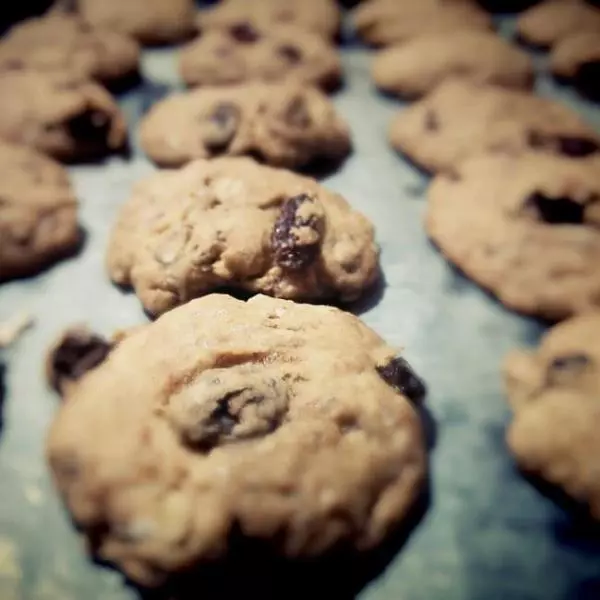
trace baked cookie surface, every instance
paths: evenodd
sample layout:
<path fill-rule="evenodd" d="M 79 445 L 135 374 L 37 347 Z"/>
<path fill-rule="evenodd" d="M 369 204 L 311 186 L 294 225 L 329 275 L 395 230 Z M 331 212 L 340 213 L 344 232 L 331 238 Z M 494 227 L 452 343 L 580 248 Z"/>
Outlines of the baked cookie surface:
<path fill-rule="evenodd" d="M 531 351 L 513 351 L 507 358 L 504 369 L 507 392 L 514 416 L 507 433 L 507 442 L 519 465 L 525 472 L 561 488 L 579 504 L 585 506 L 595 519 L 600 519 L 600 481 L 596 475 L 600 444 L 597 433 L 600 421 L 600 313 L 592 312 L 558 324 L 545 335 L 538 348 Z"/>
<path fill-rule="evenodd" d="M 49 435 L 46 453 L 59 491 L 94 554 L 116 565 L 137 583 L 155 586 L 174 574 L 228 558 L 231 541 L 237 534 L 248 540 L 266 543 L 278 554 L 290 558 L 319 557 L 338 547 L 362 551 L 378 545 L 399 526 L 421 492 L 427 468 L 421 423 L 410 397 L 417 401 L 425 388 L 406 362 L 357 318 L 335 308 L 303 305 L 258 295 L 245 303 L 224 295 L 211 295 L 178 308 L 120 340 L 104 362 L 82 377 L 60 408 Z"/>
<path fill-rule="evenodd" d="M 384 46 L 403 43 L 418 36 L 432 33 L 453 32 L 465 30 L 486 30 L 491 28 L 491 17 L 474 3 L 463 0 L 421 0 L 413 2 L 398 0 L 371 0 L 360 5 L 353 11 L 352 18 L 354 28 L 359 38 L 369 44 L 376 46 Z"/>
<path fill-rule="evenodd" d="M 392 146 L 423 168 L 433 172 L 451 169 L 468 157 L 488 151 L 501 151 L 514 154 L 530 150 L 570 157 L 585 157 L 600 153 L 600 136 L 573 110 L 557 101 L 520 91 L 453 78 L 443 83 L 422 99 L 398 113 L 391 123 L 389 135 Z"/>
<path fill-rule="evenodd" d="M 182 50 L 180 61 L 180 73 L 188 86 L 227 85 L 253 81 L 272 81 L 293 80 L 316 85 L 326 90 L 335 90 L 341 82 L 341 63 L 336 49 L 319 35 L 293 25 L 261 26 L 244 25 L 234 25 L 228 29 L 216 28 L 208 29 Z"/>
<path fill-rule="evenodd" d="M 525 42 L 535 46 L 546 48 L 551 47 L 566 36 L 588 30 L 595 32 L 600 36 L 600 8 L 582 0 L 550 0 L 531 7 L 518 18 L 516 26 L 518 36 Z"/>
<path fill-rule="evenodd" d="M 204 9 L 198 13 L 197 24 L 200 31 L 215 28 L 229 29 L 233 27 L 240 27 L 249 26 L 257 28 L 270 28 L 275 30 L 280 26 L 292 25 L 309 31 L 329 40 L 335 37 L 340 27 L 341 15 L 340 9 L 334 0 L 261 0 L 257 2 L 249 2 L 245 0 L 224 0 L 211 9 Z"/>
<path fill-rule="evenodd" d="M 75 0 L 77 12 L 90 24 L 128 35 L 147 45 L 157 45 L 177 42 L 188 38 L 195 30 L 195 17 L 196 13 L 194 0 Z"/>
<path fill-rule="evenodd" d="M 0 137 L 10 142 L 25 144 L 62 160 L 73 161 L 97 158 L 123 149 L 127 141 L 127 132 L 124 119 L 116 103 L 107 91 L 98 84 L 67 73 L 47 73 L 29 70 L 17 70 L 0 73 Z"/>
<path fill-rule="evenodd" d="M 600 32 L 586 31 L 567 36 L 555 45 L 550 56 L 550 65 L 555 76 L 571 83 L 585 95 L 596 100 L 600 99 Z"/>
<path fill-rule="evenodd" d="M 81 76 L 95 79 L 107 85 L 112 85 L 133 77 L 138 73 L 140 54 L 139 45 L 131 38 L 111 30 L 94 28 L 74 14 L 56 12 L 37 18 L 33 18 L 13 27 L 0 43 L 0 71 L 19 69 L 31 69 L 43 71 L 70 70 Z"/>
<path fill-rule="evenodd" d="M 378 53 L 373 60 L 371 71 L 372 77 L 377 87 L 383 91 L 405 98 L 413 98 L 421 96 L 429 92 L 447 78 L 459 76 L 465 79 L 517 89 L 526 89 L 532 86 L 534 75 L 532 60 L 526 53 L 492 32 L 469 30 L 446 32 L 419 36 L 402 44 L 385 49 Z"/>
<path fill-rule="evenodd" d="M 193 159 L 225 155 L 252 155 L 269 164 L 291 168 L 301 168 L 321 160 L 334 164 L 342 161 L 351 151 L 350 133 L 346 124 L 337 113 L 331 101 L 317 89 L 297 83 L 250 83 L 231 86 L 208 87 L 173 95 L 153 106 L 140 125 L 141 146 L 153 161 L 162 166 L 179 166 Z"/>
<path fill-rule="evenodd" d="M 33 274 L 48 265 L 76 250 L 81 240 L 77 220 L 77 201 L 65 170 L 51 159 L 29 148 L 0 142 L 0 238 L 0 281 Z"/>
<path fill-rule="evenodd" d="M 561 319 L 600 304 L 600 159 L 573 160 L 532 153 L 513 156 L 498 154 L 475 157 L 465 162 L 450 173 L 438 175 L 430 188 L 425 224 L 428 234 L 449 261 L 456 265 L 469 277 L 494 294 L 505 305 L 511 309 L 552 319 Z"/>
<path fill-rule="evenodd" d="M 243 157 L 196 161 L 177 171 L 160 172 L 141 182 L 122 209 L 109 244 L 108 268 L 111 279 L 120 285 L 132 285 L 148 313 L 159 314 L 191 299 L 225 287 L 298 300 L 354 300 L 378 278 L 378 249 L 374 241 L 373 226 L 363 215 L 353 210 L 340 195 L 327 191 L 314 180 L 280 169 L 263 166 Z"/>

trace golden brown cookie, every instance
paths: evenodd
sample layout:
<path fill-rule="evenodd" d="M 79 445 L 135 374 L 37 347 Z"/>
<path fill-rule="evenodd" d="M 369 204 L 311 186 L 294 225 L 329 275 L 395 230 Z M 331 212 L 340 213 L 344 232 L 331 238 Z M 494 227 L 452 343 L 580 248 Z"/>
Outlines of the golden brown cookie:
<path fill-rule="evenodd" d="M 416 1 L 396 0 L 368 0 L 357 7 L 353 12 L 352 19 L 357 35 L 370 45 L 383 46 L 402 43 L 421 35 L 435 33 L 477 30 L 486 30 L 491 28 L 491 18 L 476 3 L 465 0 L 420 0 Z"/>
<path fill-rule="evenodd" d="M 127 132 L 124 119 L 115 101 L 105 89 L 98 84 L 67 73 L 49 73 L 31 70 L 17 70 L 0 73 L 0 138 L 10 142 L 25 144 L 60 159 L 68 161 L 87 160 L 123 150 L 127 142 Z"/>
<path fill-rule="evenodd" d="M 234 27 L 250 27 L 275 29 L 281 26 L 292 25 L 309 31 L 326 39 L 331 39 L 335 37 L 340 27 L 341 13 L 339 8 L 334 0 L 261 0 L 257 1 L 237 0 L 222 0 L 213 8 L 200 11 L 197 18 L 197 24 L 201 32 L 210 29 L 216 28 L 228 30 Z"/>
<path fill-rule="evenodd" d="M 430 188 L 425 224 L 428 234 L 441 250 L 445 257 L 511 309 L 552 319 L 561 319 L 591 307 L 600 307 L 600 159 L 571 160 L 548 155 L 530 153 L 517 156 L 502 154 L 474 157 L 464 162 L 451 173 L 437 176 Z"/>
<path fill-rule="evenodd" d="M 567 36 L 555 45 L 550 56 L 550 65 L 555 76 L 574 85 L 585 95 L 595 99 L 600 99 L 600 32 L 585 31 Z"/>
<path fill-rule="evenodd" d="M 524 12 L 517 20 L 517 35 L 525 42 L 538 47 L 551 47 L 565 37 L 571 34 L 588 30 L 600 34 L 600 8 L 592 6 L 592 4 L 583 0 L 547 0 Z"/>
<path fill-rule="evenodd" d="M 32 69 L 41 71 L 70 70 L 81 76 L 95 79 L 107 85 L 113 85 L 133 79 L 138 73 L 140 54 L 138 44 L 132 38 L 111 30 L 91 27 L 77 15 L 59 12 L 54 12 L 42 17 L 29 19 L 13 27 L 0 43 L 0 71 L 19 69 Z"/>
<path fill-rule="evenodd" d="M 138 40 L 144 45 L 152 45 L 174 43 L 188 38 L 195 30 L 195 5 L 194 0 L 73 0 L 77 11 L 88 23 L 95 26 L 108 29 L 128 35 Z"/>
<path fill-rule="evenodd" d="M 533 150 L 568 157 L 584 157 L 600 153 L 600 136 L 573 110 L 557 101 L 520 91 L 453 78 L 447 80 L 422 99 L 399 112 L 392 122 L 389 135 L 392 146 L 423 168 L 433 172 L 451 169 L 466 158 L 488 151 L 499 151 L 515 154 Z"/>
<path fill-rule="evenodd" d="M 223 158 L 196 161 L 177 171 L 162 171 L 141 182 L 121 211 L 108 249 L 108 268 L 111 279 L 120 285 L 132 285 L 147 311 L 153 314 L 160 314 L 193 298 L 224 288 L 230 288 L 298 300 L 354 300 L 372 285 L 378 276 L 378 249 L 374 241 L 373 226 L 364 216 L 351 208 L 344 198 L 321 187 L 315 180 L 280 169 L 262 166 L 249 159 Z"/>
<path fill-rule="evenodd" d="M 275 27 L 269 25 L 255 26 L 246 24 L 223 28 L 207 29 L 201 36 L 183 49 L 180 60 L 180 71 L 183 79 L 190 86 L 228 85 L 256 81 L 296 81 L 317 86 L 327 91 L 338 88 L 342 77 L 340 58 L 336 50 L 329 42 L 317 34 L 294 25 L 282 25 Z"/>
<path fill-rule="evenodd" d="M 77 201 L 64 168 L 49 158 L 28 148 L 0 142 L 0 249 L 0 281 L 33 274 L 57 260 L 74 252 L 79 245 L 80 235 L 77 219 Z"/>
<path fill-rule="evenodd" d="M 255 552 L 265 542 L 278 556 L 289 558 L 318 558 L 341 548 L 351 552 L 372 549 L 390 536 L 407 517 L 425 482 L 426 460 L 421 424 L 413 403 L 423 395 L 423 385 L 404 360 L 356 317 L 335 308 L 303 305 L 258 295 L 245 303 L 224 295 L 212 295 L 181 306 L 123 339 L 100 365 L 82 377 L 60 408 L 49 435 L 47 451 L 55 482 L 75 522 L 89 542 L 88 548 L 101 559 L 114 564 L 140 585 L 156 585 L 181 572 L 207 564 L 224 564 L 233 552 Z"/>
<path fill-rule="evenodd" d="M 148 156 L 160 166 L 180 166 L 194 159 L 226 155 L 232 156 L 251 155 L 268 164 L 293 168 L 301 168 L 322 161 L 332 164 L 340 163 L 351 151 L 350 129 L 337 113 L 333 104 L 324 94 L 315 88 L 295 82 L 277 83 L 251 83 L 229 86 L 205 87 L 189 92 L 172 95 L 154 106 L 142 121 L 140 128 L 141 145 Z"/>
<path fill-rule="evenodd" d="M 459 77 L 473 81 L 492 84 L 515 89 L 527 89 L 532 86 L 534 75 L 532 60 L 526 53 L 503 39 L 493 32 L 472 30 L 428 34 L 419 36 L 399 45 L 387 48 L 375 55 L 371 70 L 373 80 L 378 88 L 386 92 L 405 98 L 419 97 L 429 92 L 446 79 L 450 77 Z"/>
<path fill-rule="evenodd" d="M 562 489 L 578 503 L 585 506 L 595 519 L 600 519 L 600 480 L 597 476 L 600 447 L 598 432 L 600 425 L 600 312 L 592 312 L 561 323 L 544 336 L 538 348 L 530 351 L 513 351 L 507 358 L 504 369 L 508 398 L 515 415 L 507 433 L 508 445 L 522 470 Z"/>

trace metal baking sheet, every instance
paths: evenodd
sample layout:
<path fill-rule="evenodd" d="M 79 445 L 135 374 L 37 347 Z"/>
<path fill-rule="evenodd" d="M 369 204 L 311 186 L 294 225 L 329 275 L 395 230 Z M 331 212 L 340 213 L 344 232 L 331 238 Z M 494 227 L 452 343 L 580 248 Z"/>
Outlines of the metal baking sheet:
<path fill-rule="evenodd" d="M 358 595 L 363 600 L 556 600 L 600 598 L 600 536 L 543 497 L 517 473 L 504 444 L 504 430 L 509 418 L 498 370 L 503 357 L 512 347 L 536 343 L 544 325 L 511 313 L 450 267 L 427 241 L 421 224 L 427 179 L 388 148 L 386 130 L 391 117 L 403 104 L 377 95 L 368 77 L 369 51 L 349 42 L 342 49 L 347 85 L 333 100 L 352 127 L 355 151 L 350 159 L 335 173 L 324 179 L 325 185 L 340 192 L 376 224 L 385 281 L 382 291 L 354 308 L 361 317 L 390 343 L 405 347 L 407 357 L 429 384 L 428 406 L 437 424 L 437 440 L 431 456 L 432 504 L 388 569 Z M 0 600 L 126 600 L 136 597 L 116 573 L 91 564 L 52 487 L 43 458 L 44 439 L 58 400 L 46 387 L 42 374 L 45 348 L 69 324 L 82 322 L 104 333 L 146 321 L 137 298 L 110 285 L 103 266 L 108 234 L 119 206 L 127 199 L 132 184 L 153 170 L 137 145 L 136 128 L 140 115 L 163 94 L 180 85 L 175 70 L 176 52 L 163 49 L 144 52 L 145 82 L 119 99 L 128 118 L 134 146 L 132 159 L 112 158 L 101 165 L 70 168 L 81 205 L 81 220 L 87 235 L 83 252 L 36 277 L 0 286 L 0 320 L 20 310 L 31 311 L 37 323 L 4 356 L 8 366 L 0 445 Z M 538 86 L 540 94 L 558 97 L 578 109 L 600 130 L 600 110 L 541 74 Z M 535 59 L 542 70 L 547 59 L 540 54 Z M 502 28 L 509 33 L 513 22 L 503 19 Z"/>

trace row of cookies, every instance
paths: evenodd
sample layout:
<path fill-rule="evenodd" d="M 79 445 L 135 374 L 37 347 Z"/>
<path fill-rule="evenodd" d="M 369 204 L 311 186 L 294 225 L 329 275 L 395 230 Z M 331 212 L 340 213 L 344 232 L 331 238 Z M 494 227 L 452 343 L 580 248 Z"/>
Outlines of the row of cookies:
<path fill-rule="evenodd" d="M 554 320 L 569 319 L 549 331 L 536 352 L 516 351 L 509 356 L 504 369 L 509 399 L 516 416 L 507 433 L 508 444 L 523 470 L 563 489 L 569 496 L 586 507 L 595 518 L 600 518 L 600 489 L 590 456 L 597 448 L 595 431 L 600 415 L 597 408 L 600 380 L 597 334 L 600 319 L 600 135 L 565 105 L 530 94 L 534 79 L 533 63 L 526 53 L 491 32 L 476 27 L 461 31 L 444 31 L 415 36 L 380 52 L 373 62 L 372 75 L 378 89 L 417 102 L 397 114 L 390 128 L 391 144 L 421 168 L 435 175 L 428 192 L 425 226 L 429 236 L 447 258 L 509 308 Z M 598 9 L 579 3 L 551 2 L 531 8 L 518 19 L 520 37 L 535 41 L 535 15 L 593 13 Z M 381 0 L 373 0 L 357 11 L 358 18 L 366 18 L 373 6 L 386 6 Z M 398 3 L 391 11 L 407 10 Z"/>

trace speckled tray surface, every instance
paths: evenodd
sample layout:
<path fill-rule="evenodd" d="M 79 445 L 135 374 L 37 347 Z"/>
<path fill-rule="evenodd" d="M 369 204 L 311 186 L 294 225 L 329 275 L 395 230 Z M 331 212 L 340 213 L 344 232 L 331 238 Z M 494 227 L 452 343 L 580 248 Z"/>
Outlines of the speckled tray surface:
<path fill-rule="evenodd" d="M 340 170 L 324 179 L 325 185 L 341 193 L 376 224 L 386 285 L 379 296 L 367 299 L 356 312 L 391 344 L 405 347 L 408 359 L 429 384 L 428 405 L 437 424 L 437 442 L 432 452 L 432 504 L 388 569 L 359 594 L 363 600 L 548 600 L 600 600 L 600 536 L 543 497 L 517 473 L 504 445 L 504 430 L 509 417 L 499 372 L 500 361 L 511 347 L 536 343 L 543 325 L 509 312 L 450 267 L 428 242 L 421 225 L 427 179 L 388 148 L 386 130 L 391 117 L 403 105 L 377 95 L 368 78 L 369 51 L 351 44 L 342 47 L 347 86 L 333 98 L 338 108 L 351 125 L 356 151 Z M 43 458 L 44 438 L 58 400 L 46 387 L 42 374 L 44 351 L 59 332 L 71 323 L 82 322 L 104 333 L 146 321 L 137 298 L 110 285 L 103 264 L 108 233 L 119 206 L 125 201 L 134 182 L 153 170 L 137 145 L 136 126 L 141 114 L 171 88 L 180 87 L 175 68 L 176 50 L 163 49 L 144 52 L 145 82 L 120 98 L 131 128 L 134 149 L 132 159 L 113 158 L 100 165 L 70 168 L 81 203 L 81 219 L 88 238 L 80 255 L 30 279 L 0 286 L 0 320 L 19 310 L 31 311 L 37 323 L 3 356 L 7 363 L 7 392 L 0 429 L 0 600 L 122 600 L 135 598 L 135 593 L 123 585 L 119 574 L 90 564 L 52 486 Z M 559 97 L 579 110 L 600 130 L 600 110 L 542 75 L 537 86 L 541 94 Z M 505 19 L 501 28 L 510 33 L 512 22 Z M 537 58 L 541 70 L 547 59 L 541 54 Z"/>

